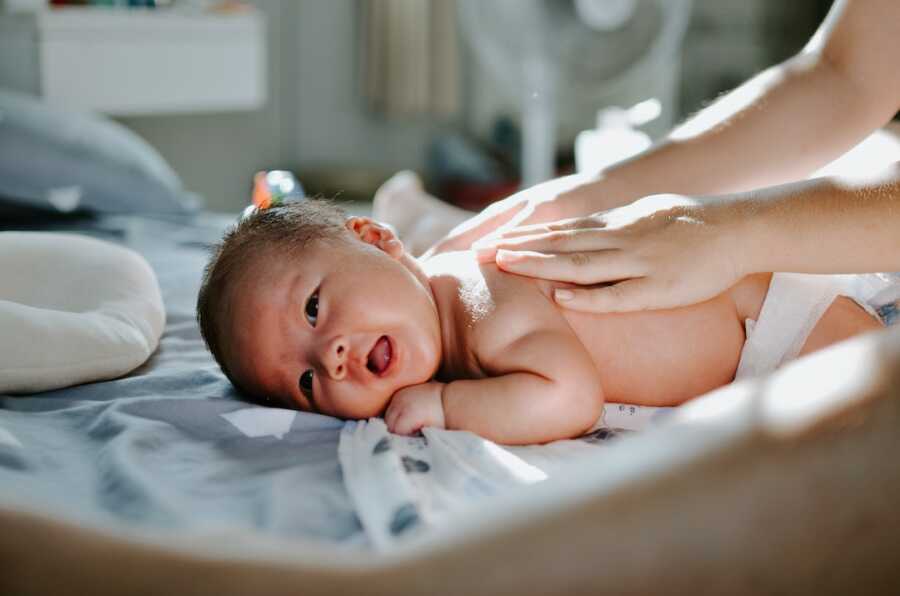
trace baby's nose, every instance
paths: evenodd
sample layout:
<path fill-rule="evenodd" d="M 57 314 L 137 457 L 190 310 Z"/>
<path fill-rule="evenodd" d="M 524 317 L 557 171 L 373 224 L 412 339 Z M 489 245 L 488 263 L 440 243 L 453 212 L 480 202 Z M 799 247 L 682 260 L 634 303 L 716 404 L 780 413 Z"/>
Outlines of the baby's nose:
<path fill-rule="evenodd" d="M 328 375 L 335 380 L 342 380 L 347 374 L 346 360 L 347 360 L 348 347 L 346 339 L 342 336 L 338 336 L 326 343 L 322 357 L 322 365 Z"/>

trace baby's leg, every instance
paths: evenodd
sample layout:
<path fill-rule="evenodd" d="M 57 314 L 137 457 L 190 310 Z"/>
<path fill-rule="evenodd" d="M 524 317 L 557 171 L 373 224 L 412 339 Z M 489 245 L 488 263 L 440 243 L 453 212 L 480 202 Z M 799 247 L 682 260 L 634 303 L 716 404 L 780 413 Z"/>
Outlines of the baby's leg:
<path fill-rule="evenodd" d="M 818 322 L 808 337 L 801 351 L 800 356 L 810 353 L 862 333 L 883 328 L 882 324 L 854 301 L 846 296 L 839 296 L 832 303 Z"/>
<path fill-rule="evenodd" d="M 373 217 L 394 227 L 409 252 L 417 257 L 456 226 L 477 213 L 458 208 L 428 194 L 424 189 L 418 176 L 413 171 L 401 171 L 393 176 L 380 187 L 374 198 Z"/>
<path fill-rule="evenodd" d="M 776 282 L 772 274 L 756 274 L 744 278 L 729 291 L 741 322 L 750 319 L 757 322 L 752 336 L 745 345 L 738 377 L 768 372 L 785 358 L 805 355 L 861 333 L 881 328 L 882 324 L 851 299 L 843 296 L 833 299 L 820 317 L 825 304 L 820 300 L 831 300 L 835 287 L 828 285 L 826 276 L 817 281 L 808 282 L 818 277 L 793 274 L 776 274 L 780 281 Z M 804 342 L 798 354 L 796 345 L 799 341 Z M 811 331 L 807 331 L 815 320 Z"/>

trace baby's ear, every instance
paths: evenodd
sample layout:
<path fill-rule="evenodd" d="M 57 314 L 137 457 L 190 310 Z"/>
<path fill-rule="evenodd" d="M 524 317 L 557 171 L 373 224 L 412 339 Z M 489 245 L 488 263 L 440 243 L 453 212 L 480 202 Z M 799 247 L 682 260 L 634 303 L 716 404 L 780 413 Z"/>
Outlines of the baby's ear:
<path fill-rule="evenodd" d="M 392 228 L 385 224 L 380 223 L 367 217 L 356 216 L 348 218 L 345 224 L 347 228 L 351 233 L 362 241 L 377 247 L 393 258 L 399 258 L 404 254 L 404 249 L 403 245 Z"/>

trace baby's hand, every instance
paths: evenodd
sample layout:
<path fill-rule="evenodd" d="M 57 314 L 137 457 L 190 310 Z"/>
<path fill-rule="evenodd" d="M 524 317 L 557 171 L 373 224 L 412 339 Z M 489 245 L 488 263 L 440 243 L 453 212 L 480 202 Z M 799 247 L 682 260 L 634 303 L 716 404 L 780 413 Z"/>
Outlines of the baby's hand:
<path fill-rule="evenodd" d="M 385 421 L 390 431 L 397 434 L 411 435 L 426 426 L 444 428 L 445 424 L 441 395 L 444 384 L 434 381 L 403 388 L 395 393 L 384 415 Z"/>

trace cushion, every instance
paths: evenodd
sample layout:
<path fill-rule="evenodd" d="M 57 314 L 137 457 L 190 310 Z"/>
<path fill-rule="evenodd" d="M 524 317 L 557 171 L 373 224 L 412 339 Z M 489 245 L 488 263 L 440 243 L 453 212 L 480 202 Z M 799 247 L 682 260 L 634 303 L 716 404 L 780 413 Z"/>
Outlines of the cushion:
<path fill-rule="evenodd" d="M 43 391 L 93 381 L 110 379 L 126 374 L 145 362 L 157 347 L 166 320 L 160 289 L 154 273 L 144 258 L 132 251 L 111 243 L 83 236 L 40 232 L 2 232 L 0 236 L 0 387 L 0 393 L 23 393 Z"/>
<path fill-rule="evenodd" d="M 121 125 L 100 116 L 54 108 L 30 96 L 0 89 L 0 199 L 36 209 L 70 212 L 76 210 L 108 213 L 179 213 L 195 210 L 199 203 L 195 196 L 183 190 L 179 178 L 158 152 L 137 135 Z"/>

